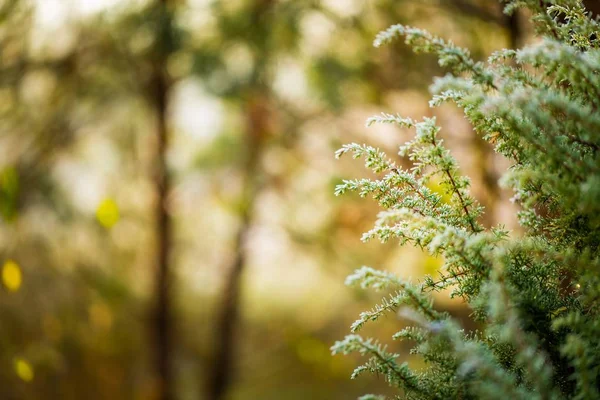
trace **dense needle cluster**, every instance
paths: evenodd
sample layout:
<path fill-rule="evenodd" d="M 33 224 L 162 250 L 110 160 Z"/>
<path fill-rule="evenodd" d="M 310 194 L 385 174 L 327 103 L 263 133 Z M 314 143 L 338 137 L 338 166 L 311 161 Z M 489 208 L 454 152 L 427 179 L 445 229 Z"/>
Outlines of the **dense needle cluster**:
<path fill-rule="evenodd" d="M 510 234 L 500 226 L 487 230 L 477 221 L 484 210 L 469 193 L 469 182 L 444 144 L 434 117 L 418 121 L 387 114 L 368 119 L 367 125 L 387 122 L 416 130 L 414 139 L 400 147 L 399 154 L 412 161 L 413 169 L 400 168 L 381 151 L 368 145 L 346 144 L 335 155 L 362 158 L 379 179 L 346 180 L 336 188 L 336 196 L 352 190 L 375 199 L 383 209 L 373 227 L 362 239 L 395 240 L 418 247 L 445 260 L 439 274 L 414 285 L 388 273 L 363 266 L 347 279 L 347 284 L 387 292 L 380 304 L 362 314 L 351 328 L 352 334 L 332 347 L 333 354 L 357 352 L 368 357 L 368 361 L 354 371 L 353 378 L 366 371 L 383 376 L 392 387 L 398 388 L 398 399 L 600 399 L 600 24 L 587 13 L 579 0 L 525 0 L 508 2 L 505 11 L 509 13 L 520 7 L 528 7 L 540 38 L 535 44 L 520 50 L 502 50 L 491 55 L 486 63 L 474 61 L 468 51 L 419 29 L 397 25 L 379 34 L 374 45 L 382 45 L 402 37 L 417 52 L 435 53 L 452 74 L 434 81 L 431 108 L 450 101 L 459 106 L 478 134 L 495 146 L 495 150 L 513 163 L 501 179 L 502 184 L 512 189 L 520 209 L 518 217 L 524 234 Z M 388 313 L 398 313 L 412 325 L 396 333 L 392 339 L 410 341 L 427 366 L 413 371 L 379 342 L 357 335 L 362 326 Z M 436 310 L 430 292 L 447 289 L 470 305 L 473 317 L 485 329 L 467 333 L 449 314 Z M 430 189 L 432 181 L 440 182 L 445 194 Z M 383 398 L 366 394 L 363 399 Z"/>

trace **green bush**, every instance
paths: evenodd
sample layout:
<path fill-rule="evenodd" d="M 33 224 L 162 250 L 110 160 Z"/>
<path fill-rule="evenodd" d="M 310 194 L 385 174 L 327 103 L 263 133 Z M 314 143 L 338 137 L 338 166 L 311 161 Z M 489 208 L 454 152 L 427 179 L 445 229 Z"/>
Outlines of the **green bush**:
<path fill-rule="evenodd" d="M 413 162 L 413 169 L 402 169 L 379 150 L 368 145 L 348 144 L 336 152 L 338 157 L 348 153 L 365 160 L 366 166 L 378 175 L 378 179 L 346 180 L 335 189 L 338 195 L 351 191 L 374 198 L 383 209 L 374 226 L 362 239 L 395 240 L 418 247 L 432 255 L 444 257 L 439 279 L 430 277 L 417 284 L 406 283 L 390 273 L 363 267 L 348 278 L 347 284 L 392 292 L 370 311 L 364 312 L 351 328 L 352 334 L 332 347 L 333 354 L 357 352 L 370 358 L 354 371 L 353 378 L 365 371 L 379 374 L 398 391 L 397 399 L 600 399 L 600 320 L 599 316 L 600 280 L 600 24 L 588 15 L 579 0 L 524 0 L 508 2 L 505 11 L 509 13 L 520 7 L 528 8 L 540 39 L 522 50 L 504 50 L 494 53 L 486 63 L 473 61 L 468 51 L 421 30 L 396 24 L 378 35 L 374 45 L 383 45 L 402 36 L 415 51 L 437 54 L 440 64 L 453 72 L 432 84 L 431 108 L 450 100 L 460 107 L 478 134 L 495 146 L 495 150 L 513 163 L 500 182 L 513 190 L 523 234 L 510 233 L 501 226 L 486 230 L 478 221 L 484 210 L 469 193 L 469 179 L 461 175 L 457 163 L 440 138 L 435 117 L 418 121 L 387 114 L 372 118 L 366 123 L 391 123 L 417 130 L 414 139 L 400 147 L 400 154 Z M 357 333 L 363 325 L 391 312 L 398 312 L 413 325 L 396 333 L 392 339 L 412 341 L 412 353 L 420 356 L 427 367 L 414 371 L 375 340 L 362 338 Z M 466 332 L 448 313 L 437 311 L 430 292 L 448 288 L 470 306 L 473 320 L 485 327 L 480 331 Z M 436 193 L 427 187 L 432 178 L 440 182 L 446 193 Z M 380 397 L 367 394 L 363 399 Z"/>

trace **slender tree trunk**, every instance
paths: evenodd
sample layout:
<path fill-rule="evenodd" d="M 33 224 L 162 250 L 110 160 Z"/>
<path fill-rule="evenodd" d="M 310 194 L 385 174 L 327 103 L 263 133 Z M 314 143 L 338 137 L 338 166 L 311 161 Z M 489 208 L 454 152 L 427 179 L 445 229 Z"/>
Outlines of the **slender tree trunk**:
<path fill-rule="evenodd" d="M 264 141 L 269 134 L 270 117 L 268 106 L 268 98 L 264 93 L 268 90 L 264 88 L 255 90 L 254 94 L 248 100 L 246 113 L 247 119 L 246 146 L 248 150 L 243 168 L 243 185 L 241 197 L 240 224 L 233 244 L 234 254 L 226 273 L 225 284 L 217 314 L 215 333 L 215 349 L 208 388 L 208 399 L 213 400 L 220 400 L 224 398 L 233 378 L 234 357 L 236 329 L 239 319 L 241 278 L 247 262 L 247 255 L 246 248 L 248 236 L 252 223 L 254 205 L 259 188 L 260 172 L 260 161 L 264 146 Z"/>
<path fill-rule="evenodd" d="M 245 147 L 246 151 L 242 169 L 243 179 L 241 196 L 240 223 L 233 245 L 233 256 L 226 270 L 225 282 L 217 312 L 214 333 L 214 353 L 210 361 L 207 394 L 209 400 L 224 400 L 233 379 L 236 342 L 236 329 L 239 321 L 241 281 L 247 262 L 247 238 L 253 222 L 253 211 L 256 198 L 260 188 L 261 170 L 260 163 L 266 140 L 272 133 L 272 114 L 270 110 L 270 91 L 266 82 L 269 82 L 267 65 L 271 55 L 270 42 L 272 20 L 273 16 L 270 12 L 275 0 L 254 0 L 250 15 L 252 30 L 249 34 L 253 41 L 254 55 L 257 62 L 253 72 L 253 77 L 241 96 L 245 101 L 246 118 Z"/>
<path fill-rule="evenodd" d="M 157 398 L 161 400 L 174 400 L 173 378 L 171 358 L 172 354 L 172 324 L 170 291 L 171 285 L 170 259 L 172 246 L 171 239 L 171 221 L 168 211 L 168 195 L 170 191 L 171 183 L 166 158 L 168 147 L 168 135 L 167 118 L 168 96 L 170 85 L 166 70 L 166 65 L 171 43 L 170 36 L 170 16 L 168 8 L 168 0 L 159 0 L 158 6 L 162 12 L 159 22 L 155 57 L 153 61 L 153 69 L 151 85 L 151 95 L 156 117 L 156 142 L 154 172 L 154 181 L 156 196 L 155 214 L 156 240 L 156 258 L 155 293 L 156 297 L 153 314 L 153 345 L 155 357 L 157 380 Z"/>
<path fill-rule="evenodd" d="M 238 232 L 234 242 L 235 253 L 227 273 L 225 286 L 221 294 L 222 298 L 216 323 L 215 351 L 208 391 L 208 399 L 213 400 L 223 399 L 232 380 L 233 361 L 235 342 L 235 329 L 238 321 L 240 288 L 242 273 L 246 264 L 246 254 L 244 248 L 251 223 L 250 210 L 246 210 L 243 214 Z"/>
<path fill-rule="evenodd" d="M 170 358 L 171 352 L 171 325 L 170 294 L 171 272 L 169 266 L 169 262 L 171 251 L 171 223 L 167 208 L 167 198 L 170 187 L 170 181 L 165 158 L 167 146 L 167 131 L 165 122 L 166 90 L 163 82 L 157 82 L 157 110 L 158 115 L 157 138 L 157 159 L 155 183 L 157 195 L 157 200 L 155 213 L 157 238 L 157 266 L 155 282 L 156 288 L 155 333 L 155 345 L 157 356 L 157 370 L 159 381 L 159 388 L 160 398 L 164 400 L 172 399 L 172 375 Z"/>

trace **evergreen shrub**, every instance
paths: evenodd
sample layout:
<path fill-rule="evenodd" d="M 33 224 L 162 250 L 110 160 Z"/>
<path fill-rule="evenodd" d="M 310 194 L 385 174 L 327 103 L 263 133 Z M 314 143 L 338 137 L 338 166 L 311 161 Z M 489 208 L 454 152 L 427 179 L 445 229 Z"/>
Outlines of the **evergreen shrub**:
<path fill-rule="evenodd" d="M 376 47 L 401 38 L 417 52 L 435 54 L 451 74 L 433 82 L 431 108 L 450 101 L 460 107 L 476 132 L 512 163 L 500 182 L 514 191 L 522 233 L 510 233 L 501 226 L 485 229 L 479 221 L 484 210 L 469 191 L 469 179 L 462 174 L 454 157 L 445 146 L 434 117 L 417 121 L 388 113 L 368 119 L 367 124 L 388 123 L 415 129 L 415 138 L 401 146 L 398 154 L 411 160 L 413 168 L 404 169 L 375 147 L 353 143 L 343 146 L 335 155 L 362 158 L 378 178 L 346 180 L 336 187 L 336 196 L 353 190 L 363 197 L 372 196 L 383 209 L 373 227 L 362 239 L 392 240 L 417 247 L 445 261 L 437 276 L 415 283 L 406 282 L 391 273 L 363 266 L 348 278 L 346 283 L 386 293 L 380 304 L 362 314 L 351 327 L 351 334 L 331 347 L 334 354 L 358 352 L 369 359 L 355 370 L 352 379 L 366 371 L 381 375 L 397 392 L 397 399 L 600 399 L 600 110 L 600 26 L 577 0 L 519 0 L 508 2 L 504 12 L 511 13 L 521 6 L 528 9 L 539 36 L 535 43 L 520 50 L 503 50 L 493 53 L 486 62 L 474 61 L 468 51 L 418 28 L 396 25 L 377 35 Z M 388 313 L 397 313 L 410 324 L 392 337 L 413 343 L 411 353 L 420 356 L 426 367 L 412 369 L 379 341 L 358 335 L 362 327 Z M 445 289 L 469 305 L 473 321 L 484 328 L 476 331 L 465 331 L 456 319 L 436 308 L 430 293 Z M 445 194 L 430 190 L 431 182 L 441 182 Z M 368 394 L 363 399 L 384 398 Z"/>

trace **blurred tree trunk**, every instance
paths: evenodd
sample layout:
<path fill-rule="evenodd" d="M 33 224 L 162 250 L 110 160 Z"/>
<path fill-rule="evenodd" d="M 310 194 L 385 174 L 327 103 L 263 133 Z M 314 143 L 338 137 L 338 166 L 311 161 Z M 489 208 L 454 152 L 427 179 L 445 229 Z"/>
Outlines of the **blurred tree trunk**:
<path fill-rule="evenodd" d="M 259 190 L 260 168 L 260 161 L 263 150 L 264 140 L 267 136 L 269 122 L 268 99 L 264 94 L 256 93 L 248 100 L 247 109 L 247 153 L 243 171 L 243 191 L 240 201 L 240 223 L 233 245 L 234 249 L 231 264 L 227 267 L 224 287 L 221 294 L 221 302 L 218 310 L 215 334 L 215 351 L 209 385 L 209 399 L 216 400 L 224 398 L 232 379 L 233 373 L 236 330 L 239 318 L 241 283 L 241 277 L 247 263 L 247 241 L 253 218 L 253 211 L 257 194 Z"/>
<path fill-rule="evenodd" d="M 253 41 L 256 64 L 252 78 L 243 97 L 246 111 L 245 157 L 242 167 L 242 192 L 240 197 L 239 226 L 233 245 L 233 255 L 225 271 L 225 281 L 217 311 L 214 342 L 215 348 L 211 362 L 207 396 L 209 400 L 221 400 L 225 397 L 233 379 L 236 341 L 236 329 L 239 322 L 241 279 L 247 263 L 247 242 L 249 233 L 252 226 L 255 201 L 260 189 L 261 170 L 260 163 L 265 145 L 265 140 L 272 134 L 272 120 L 267 73 L 267 66 L 271 55 L 270 42 L 270 32 L 271 22 L 269 18 L 274 0 L 256 0 L 250 10 L 252 23 L 249 41 Z"/>
<path fill-rule="evenodd" d="M 594 18 L 600 15 L 600 0 L 584 0 L 583 2 L 587 10 L 591 12 Z"/>
<path fill-rule="evenodd" d="M 518 10 L 509 15 L 504 15 L 504 25 L 508 31 L 509 37 L 509 43 L 508 47 L 512 49 L 516 49 L 520 47 L 522 40 L 522 36 L 523 32 L 519 20 L 519 12 Z"/>
<path fill-rule="evenodd" d="M 167 119 L 168 97 L 170 84 L 166 69 L 167 61 L 172 48 L 171 27 L 171 18 L 168 0 L 158 0 L 159 16 L 157 20 L 157 32 L 155 53 L 152 61 L 151 94 L 151 101 L 155 110 L 156 118 L 156 141 L 154 175 L 154 182 L 156 195 L 155 218 L 157 255 L 155 282 L 155 302 L 153 314 L 153 338 L 157 380 L 156 388 L 157 392 L 157 398 L 161 400 L 174 400 L 173 376 L 171 359 L 172 353 L 172 324 L 170 291 L 171 281 L 170 261 L 172 248 L 171 237 L 171 221 L 168 211 L 168 200 L 171 184 L 166 158 L 168 147 L 168 132 Z"/>

